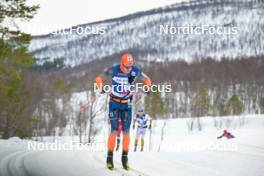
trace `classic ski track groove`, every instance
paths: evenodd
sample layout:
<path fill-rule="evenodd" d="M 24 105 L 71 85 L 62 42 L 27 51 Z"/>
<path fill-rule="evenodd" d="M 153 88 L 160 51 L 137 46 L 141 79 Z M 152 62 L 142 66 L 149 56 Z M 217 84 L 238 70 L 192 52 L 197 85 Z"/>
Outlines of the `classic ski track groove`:
<path fill-rule="evenodd" d="M 121 162 L 117 162 L 118 164 L 118 168 L 120 168 L 123 170 L 117 169 L 115 166 L 115 170 L 111 172 L 117 172 L 121 174 L 123 176 L 150 176 L 146 174 L 139 171 L 135 169 L 130 168 L 128 171 L 124 170 L 122 166 Z M 94 153 L 93 157 L 95 160 L 101 164 L 105 165 L 105 162 L 100 158 L 96 155 Z"/>
<path fill-rule="evenodd" d="M 5 152 L 10 151 L 11 153 L 3 157 L 5 158 L 1 159 L 0 166 L 0 175 L 7 176 L 29 176 L 31 175 L 25 166 L 25 158 L 30 154 L 34 153 L 33 151 L 21 150 L 4 150 L 6 151 L 1 151 L 1 153 Z"/>
<path fill-rule="evenodd" d="M 12 163 L 14 159 L 15 161 L 18 155 L 19 157 L 19 155 L 24 153 L 26 151 L 17 151 L 13 152 L 9 154 L 2 159 L 0 165 L 1 163 L 0 168 L 0 174 L 4 176 L 16 176 L 18 175 L 14 175 L 12 171 L 13 167 L 11 169 L 11 163 Z"/>
<path fill-rule="evenodd" d="M 15 158 L 10 163 L 12 167 L 10 167 L 10 169 L 12 168 L 13 170 L 14 171 L 10 171 L 14 173 L 14 176 L 20 175 L 23 176 L 28 176 L 29 174 L 25 167 L 24 162 L 24 158 L 33 152 L 31 151 L 23 151 L 25 152 L 21 153 Z"/>

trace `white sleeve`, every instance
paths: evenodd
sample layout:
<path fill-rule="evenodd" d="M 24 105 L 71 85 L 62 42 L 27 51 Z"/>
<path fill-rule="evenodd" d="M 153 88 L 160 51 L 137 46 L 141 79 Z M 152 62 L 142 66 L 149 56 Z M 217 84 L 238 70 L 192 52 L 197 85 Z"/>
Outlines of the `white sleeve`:
<path fill-rule="evenodd" d="M 150 119 L 150 117 L 147 113 L 146 116 L 147 121 L 151 120 Z"/>

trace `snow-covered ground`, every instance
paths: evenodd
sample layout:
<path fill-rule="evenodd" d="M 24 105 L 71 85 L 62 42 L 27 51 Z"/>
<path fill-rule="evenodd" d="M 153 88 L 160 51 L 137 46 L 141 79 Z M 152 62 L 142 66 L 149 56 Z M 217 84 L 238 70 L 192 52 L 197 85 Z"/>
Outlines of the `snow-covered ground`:
<path fill-rule="evenodd" d="M 146 136 L 146 144 L 144 152 L 136 152 L 130 151 L 129 158 L 130 165 L 132 169 L 128 171 L 123 170 L 121 164 L 121 152 L 116 152 L 114 156 L 116 171 L 110 171 L 106 169 L 105 164 L 106 151 L 99 146 L 104 146 L 104 142 L 98 142 L 102 136 L 98 136 L 97 141 L 99 145 L 97 148 L 87 147 L 81 151 L 76 148 L 71 150 L 56 150 L 50 147 L 49 150 L 28 150 L 29 146 L 44 144 L 31 141 L 21 140 L 15 137 L 8 140 L 0 140 L 0 176 L 22 176 L 26 175 L 35 176 L 109 176 L 114 175 L 133 176 L 160 176 L 158 175 L 171 176 L 177 175 L 182 176 L 238 176 L 262 176 L 264 172 L 264 116 L 258 115 L 250 115 L 246 116 L 218 118 L 209 117 L 201 118 L 202 131 L 196 130 L 189 132 L 186 124 L 190 124 L 191 119 L 180 119 L 158 120 L 154 122 L 151 138 L 149 131 Z M 223 139 L 217 140 L 216 137 L 220 135 L 226 126 L 237 137 L 231 140 Z M 133 145 L 133 140 L 135 131 L 131 130 L 131 150 Z M 66 138 L 56 144 L 65 144 L 70 141 Z M 161 137 L 162 130 L 164 135 L 163 141 Z M 222 126 L 217 126 L 222 122 Z"/>

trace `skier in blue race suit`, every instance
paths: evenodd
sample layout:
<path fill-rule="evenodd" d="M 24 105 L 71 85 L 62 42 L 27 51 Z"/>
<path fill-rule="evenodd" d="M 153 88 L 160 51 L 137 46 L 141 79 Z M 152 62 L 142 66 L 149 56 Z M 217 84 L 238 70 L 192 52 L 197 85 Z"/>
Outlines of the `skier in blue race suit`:
<path fill-rule="evenodd" d="M 124 169 L 129 169 L 128 160 L 128 156 L 127 158 L 129 148 L 130 138 L 130 134 L 129 134 L 132 117 L 132 109 L 131 105 L 132 95 L 131 87 L 135 79 L 138 78 L 142 80 L 147 87 L 149 92 L 151 84 L 151 79 L 145 74 L 141 70 L 141 69 L 134 65 L 134 59 L 132 55 L 128 53 L 126 53 L 121 56 L 121 63 L 105 70 L 104 73 L 96 77 L 96 85 L 103 90 L 104 84 L 104 77 L 112 77 L 112 91 L 110 95 L 109 110 L 109 116 L 111 127 L 111 132 L 108 138 L 107 147 L 108 147 L 107 158 L 107 168 L 111 170 L 114 168 L 113 159 L 113 152 L 115 147 L 118 128 L 118 121 L 121 117 L 122 125 L 122 129 L 123 137 L 122 146 L 123 148 L 121 160 Z"/>

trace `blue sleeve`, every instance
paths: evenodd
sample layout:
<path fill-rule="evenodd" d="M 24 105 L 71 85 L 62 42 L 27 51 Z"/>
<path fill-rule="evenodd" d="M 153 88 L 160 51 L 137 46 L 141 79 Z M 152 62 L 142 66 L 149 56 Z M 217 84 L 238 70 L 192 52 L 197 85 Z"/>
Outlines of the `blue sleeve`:
<path fill-rule="evenodd" d="M 135 66 L 135 67 L 133 67 L 133 72 L 131 73 L 133 77 L 134 76 L 138 78 L 143 78 L 142 71 L 141 69 Z M 134 72 L 134 73 L 133 73 Z"/>
<path fill-rule="evenodd" d="M 104 69 L 104 73 L 103 71 L 104 76 L 109 77 L 111 77 L 113 73 L 114 69 L 114 66 Z"/>

